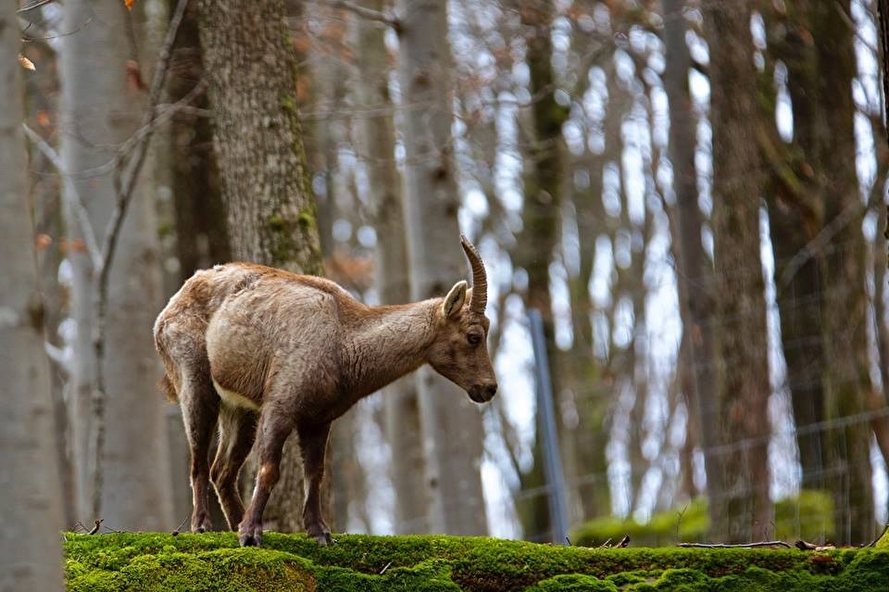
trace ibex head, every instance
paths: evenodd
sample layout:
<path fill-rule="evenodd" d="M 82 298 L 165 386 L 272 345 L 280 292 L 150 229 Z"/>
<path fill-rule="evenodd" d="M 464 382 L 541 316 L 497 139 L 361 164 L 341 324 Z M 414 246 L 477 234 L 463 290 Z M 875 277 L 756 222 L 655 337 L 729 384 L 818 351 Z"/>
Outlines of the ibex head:
<path fill-rule="evenodd" d="M 439 312 L 439 337 L 430 348 L 428 361 L 435 370 L 465 390 L 473 401 L 481 403 L 491 400 L 497 392 L 497 383 L 486 342 L 490 321 L 485 315 L 487 296 L 487 283 L 484 265 L 476 249 L 466 237 L 461 235 L 461 244 L 469 261 L 473 279 L 473 287 L 469 290 L 467 282 L 461 281 L 454 285 L 442 302 Z"/>

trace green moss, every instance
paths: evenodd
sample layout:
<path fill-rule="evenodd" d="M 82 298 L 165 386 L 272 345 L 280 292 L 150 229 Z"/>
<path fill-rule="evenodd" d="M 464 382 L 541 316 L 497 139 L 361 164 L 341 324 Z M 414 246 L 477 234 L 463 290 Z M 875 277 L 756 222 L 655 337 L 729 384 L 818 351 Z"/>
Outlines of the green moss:
<path fill-rule="evenodd" d="M 290 113 L 297 113 L 297 105 L 295 96 L 289 94 L 282 97 L 281 102 L 281 106 L 284 111 Z"/>
<path fill-rule="evenodd" d="M 576 544 L 587 546 L 598 546 L 610 539 L 615 542 L 629 534 L 633 545 L 664 546 L 674 545 L 680 542 L 707 542 L 710 525 L 707 500 L 701 497 L 684 507 L 654 514 L 648 523 L 641 524 L 633 520 L 623 520 L 610 517 L 593 520 L 576 526 L 572 531 L 571 540 Z M 782 540 L 795 540 L 799 538 L 810 541 L 823 541 L 833 537 L 833 499 L 827 491 L 803 491 L 798 497 L 781 500 L 775 503 L 775 531 L 769 534 L 770 538 Z"/>
<path fill-rule="evenodd" d="M 646 548 L 608 549 L 554 546 L 478 537 L 420 536 L 380 537 L 343 534 L 333 546 L 321 547 L 304 535 L 265 534 L 263 548 L 239 548 L 234 533 L 185 534 L 176 536 L 164 533 L 132 534 L 116 533 L 104 535 L 66 535 L 66 577 L 69 590 L 102 592 L 111 590 L 150 591 L 320 590 L 413 591 L 436 592 L 467 590 L 486 592 L 568 590 L 803 590 L 874 590 L 889 580 L 889 549 L 845 550 L 814 554 L 795 550 Z"/>
<path fill-rule="evenodd" d="M 299 213 L 298 221 L 301 227 L 305 230 L 307 230 L 315 227 L 316 222 L 315 217 L 313 212 L 305 211 L 305 210 Z"/>
<path fill-rule="evenodd" d="M 886 526 L 880 538 L 875 542 L 875 547 L 880 548 L 885 548 L 889 549 L 889 525 Z"/>

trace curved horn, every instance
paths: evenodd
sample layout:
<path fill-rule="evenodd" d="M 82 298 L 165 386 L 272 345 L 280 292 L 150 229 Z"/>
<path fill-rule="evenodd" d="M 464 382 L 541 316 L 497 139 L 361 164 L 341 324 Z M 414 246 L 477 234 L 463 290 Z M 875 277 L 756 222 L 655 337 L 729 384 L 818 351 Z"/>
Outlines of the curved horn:
<path fill-rule="evenodd" d="M 469 306 L 471 311 L 484 314 L 487 300 L 487 281 L 485 268 L 482 260 L 478 252 L 475 247 L 466 236 L 461 234 L 461 245 L 469 261 L 473 276 L 472 292 Z"/>

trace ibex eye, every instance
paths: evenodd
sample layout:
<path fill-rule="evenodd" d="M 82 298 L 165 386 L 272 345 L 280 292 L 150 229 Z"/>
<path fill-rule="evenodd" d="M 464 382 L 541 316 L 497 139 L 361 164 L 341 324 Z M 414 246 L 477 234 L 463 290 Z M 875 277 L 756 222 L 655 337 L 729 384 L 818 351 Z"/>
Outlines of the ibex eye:
<path fill-rule="evenodd" d="M 470 345 L 477 345 L 481 342 L 481 338 L 478 334 L 474 333 L 467 335 L 467 339 Z"/>

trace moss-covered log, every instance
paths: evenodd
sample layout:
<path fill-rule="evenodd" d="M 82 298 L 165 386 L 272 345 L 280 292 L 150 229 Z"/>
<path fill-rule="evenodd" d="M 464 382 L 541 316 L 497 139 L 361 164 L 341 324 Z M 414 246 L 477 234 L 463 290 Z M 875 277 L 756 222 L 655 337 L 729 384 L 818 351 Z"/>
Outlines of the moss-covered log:
<path fill-rule="evenodd" d="M 480 537 L 419 536 L 382 537 L 353 535 L 340 536 L 338 544 L 322 547 L 303 535 L 266 534 L 263 548 L 239 548 L 235 534 L 114 534 L 100 535 L 66 534 L 66 574 L 69 591 L 131 590 L 200 591 L 298 590 L 439 591 L 449 590 L 498 591 L 599 590 L 806 590 L 883 590 L 889 578 L 889 547 L 812 553 L 793 550 L 742 549 L 608 549 L 552 546 Z"/>

